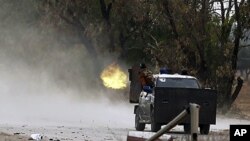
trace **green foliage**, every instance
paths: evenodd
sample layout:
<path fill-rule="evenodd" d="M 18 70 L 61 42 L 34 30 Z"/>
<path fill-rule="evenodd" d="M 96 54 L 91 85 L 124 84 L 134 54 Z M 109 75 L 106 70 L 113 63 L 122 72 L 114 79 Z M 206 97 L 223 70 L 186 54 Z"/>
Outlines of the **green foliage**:
<path fill-rule="evenodd" d="M 233 80 L 236 69 L 235 65 L 239 48 L 239 40 L 243 35 L 243 30 L 249 29 L 249 2 L 242 3 L 238 3 L 239 11 L 233 9 L 234 0 L 230 0 L 225 2 L 221 1 L 215 5 L 215 2 L 210 0 L 198 1 L 191 0 L 187 1 L 178 0 L 174 1 L 156 0 L 135 0 L 131 1 L 123 0 L 76 0 L 72 1 L 64 0 L 46 0 L 41 7 L 45 12 L 44 16 L 51 15 L 50 21 L 57 22 L 56 26 L 63 30 L 68 31 L 72 34 L 77 34 L 76 30 L 81 31 L 80 35 L 92 43 L 85 46 L 87 48 L 92 45 L 89 51 L 93 54 L 92 48 L 100 56 L 105 53 L 118 54 L 118 59 L 131 64 L 143 61 L 151 65 L 156 68 L 163 66 L 167 66 L 173 69 L 174 72 L 178 72 L 184 68 L 188 68 L 191 74 L 198 76 L 201 80 L 204 86 L 215 88 L 222 95 L 220 101 L 227 101 L 226 97 L 231 95 Z M 219 11 L 214 9 L 216 5 L 222 9 Z M 71 27 L 75 27 L 73 31 Z"/>

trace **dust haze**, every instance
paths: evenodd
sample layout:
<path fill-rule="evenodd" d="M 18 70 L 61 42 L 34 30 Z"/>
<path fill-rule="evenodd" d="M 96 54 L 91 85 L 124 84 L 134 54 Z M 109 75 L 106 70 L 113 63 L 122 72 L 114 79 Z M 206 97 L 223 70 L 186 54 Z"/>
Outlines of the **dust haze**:
<path fill-rule="evenodd" d="M 109 91 L 97 84 L 96 77 L 94 63 L 90 60 L 85 47 L 81 44 L 70 44 L 67 39 L 73 39 L 67 35 L 62 35 L 52 28 L 46 28 L 40 25 L 37 18 L 39 14 L 36 8 L 31 6 L 32 0 L 20 1 L 13 1 L 1 0 L 0 17 L 0 29 L 1 33 L 0 38 L 0 97 L 0 104 L 1 122 L 4 124 L 11 124 L 54 125 L 62 125 L 107 126 L 117 126 L 117 123 L 112 119 L 120 119 L 119 126 L 131 124 L 132 119 L 122 120 L 125 118 L 132 118 L 132 105 L 129 105 L 126 99 L 122 99 L 125 91 Z M 114 99 L 110 100 L 110 95 L 118 95 L 119 102 L 114 102 Z M 106 62 L 110 62 L 111 58 L 107 58 Z"/>

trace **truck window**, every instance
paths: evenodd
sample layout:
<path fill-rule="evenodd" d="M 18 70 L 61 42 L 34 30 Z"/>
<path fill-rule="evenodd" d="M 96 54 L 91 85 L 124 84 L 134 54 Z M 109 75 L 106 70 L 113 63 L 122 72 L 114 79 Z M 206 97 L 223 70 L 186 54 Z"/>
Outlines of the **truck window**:
<path fill-rule="evenodd" d="M 200 88 L 198 83 L 196 79 L 176 78 L 158 78 L 156 82 L 156 86 L 159 87 L 164 87 L 179 88 Z"/>

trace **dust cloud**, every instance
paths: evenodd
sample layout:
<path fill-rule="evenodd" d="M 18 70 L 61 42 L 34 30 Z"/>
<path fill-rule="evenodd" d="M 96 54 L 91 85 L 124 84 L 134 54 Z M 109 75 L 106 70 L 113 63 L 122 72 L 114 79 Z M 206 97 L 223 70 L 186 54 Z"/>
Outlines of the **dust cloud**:
<path fill-rule="evenodd" d="M 0 102 L 1 124 L 18 124 L 47 125 L 108 126 L 120 126 L 129 127 L 133 120 L 132 119 L 133 112 L 132 105 L 128 104 L 127 100 L 120 100 L 116 102 L 110 99 L 114 93 L 117 95 L 123 95 L 123 92 L 117 91 L 109 91 L 97 84 L 96 78 L 98 75 L 94 74 L 95 67 L 93 63 L 89 58 L 88 54 L 85 48 L 82 44 L 70 44 L 67 39 L 73 39 L 67 35 L 62 35 L 52 28 L 46 28 L 39 25 L 39 13 L 35 7 L 32 7 L 32 0 L 23 1 L 5 0 L 1 0 L 0 17 L 0 29 L 1 33 L 0 38 Z"/>

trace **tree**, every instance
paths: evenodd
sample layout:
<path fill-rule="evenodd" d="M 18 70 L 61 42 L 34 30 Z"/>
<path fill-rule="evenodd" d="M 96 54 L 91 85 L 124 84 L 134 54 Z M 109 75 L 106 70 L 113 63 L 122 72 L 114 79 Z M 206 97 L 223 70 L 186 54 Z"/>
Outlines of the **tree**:
<path fill-rule="evenodd" d="M 94 44 L 94 40 L 93 40 L 96 35 L 98 31 L 95 27 L 98 22 L 101 21 L 101 13 L 94 12 L 100 8 L 94 5 L 99 4 L 95 1 L 90 1 L 74 0 L 70 1 L 64 0 L 59 1 L 55 0 L 46 0 L 41 2 L 41 6 L 40 7 L 41 11 L 43 11 L 44 15 L 43 22 L 47 20 L 49 22 L 47 23 L 52 23 L 54 27 L 61 31 L 64 30 L 65 34 L 70 34 L 74 37 L 72 38 L 77 38 L 77 40 L 73 40 L 72 44 L 80 44 L 84 45 L 89 54 L 89 58 L 92 60 L 96 67 L 96 74 L 99 74 L 102 65 L 99 60 L 95 45 Z"/>
<path fill-rule="evenodd" d="M 101 63 L 98 58 L 105 53 L 110 54 L 117 54 L 119 59 L 130 64 L 138 63 L 142 61 L 146 62 L 156 69 L 163 66 L 171 67 L 174 72 L 178 72 L 184 68 L 188 69 L 192 75 L 196 75 L 201 81 L 204 87 L 210 87 L 218 90 L 220 107 L 224 107 L 229 108 L 239 93 L 242 83 L 240 79 L 235 80 L 235 74 L 237 67 L 237 55 L 240 48 L 240 40 L 244 37 L 244 33 L 250 28 L 249 21 L 249 1 L 241 0 L 230 0 L 226 1 L 220 0 L 181 0 L 173 1 L 159 0 L 155 1 L 149 0 L 136 0 L 130 1 L 122 0 L 118 1 L 112 0 L 95 0 L 91 1 L 83 0 L 74 0 L 70 1 L 64 0 L 46 0 L 41 7 L 50 20 L 57 23 L 61 28 L 78 37 L 80 42 L 86 47 L 94 63 Z M 233 90 L 234 81 L 238 82 L 237 88 Z M 63 20 L 64 25 L 60 25 Z"/>
<path fill-rule="evenodd" d="M 250 19 L 245 10 L 249 3 L 243 0 L 239 2 L 236 0 L 230 0 L 225 2 L 221 0 L 205 0 L 203 1 L 189 0 L 187 1 L 160 1 L 159 7 L 164 13 L 169 26 L 172 31 L 172 37 L 175 42 L 176 49 L 180 49 L 182 54 L 180 58 L 182 61 L 178 66 L 183 66 L 199 77 L 204 85 L 217 89 L 219 93 L 219 106 L 228 109 L 236 98 L 242 85 L 242 81 L 238 80 L 238 88 L 233 92 L 232 85 L 234 84 L 238 51 L 240 47 L 240 41 L 243 36 L 243 31 L 248 27 L 245 24 L 246 19 Z"/>

